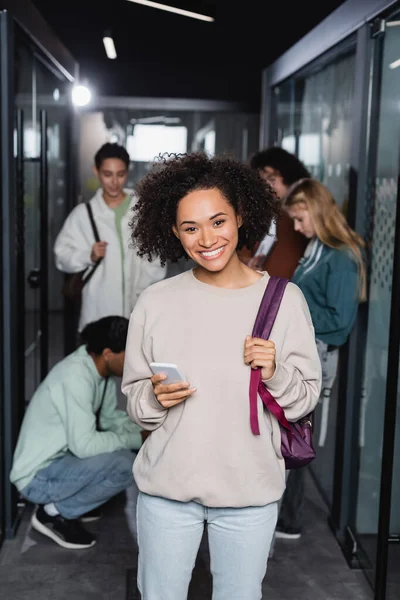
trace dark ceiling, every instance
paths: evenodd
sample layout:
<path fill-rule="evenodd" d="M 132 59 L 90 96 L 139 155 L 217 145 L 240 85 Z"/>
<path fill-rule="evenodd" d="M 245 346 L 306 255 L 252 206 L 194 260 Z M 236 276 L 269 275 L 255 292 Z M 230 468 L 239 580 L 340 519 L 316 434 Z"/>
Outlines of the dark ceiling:
<path fill-rule="evenodd" d="M 257 110 L 260 96 L 261 70 L 275 59 L 343 2 L 335 0 L 293 2 L 278 0 L 158 0 L 163 3 L 216 17 L 214 23 L 208 23 L 154 9 L 123 0 L 33 0 L 35 4 L 48 23 L 81 65 L 81 77 L 86 77 L 99 95 L 111 95 L 195 98 L 221 99 L 242 102 Z M 107 60 L 102 40 L 106 31 L 114 38 L 117 54 L 117 60 Z"/>

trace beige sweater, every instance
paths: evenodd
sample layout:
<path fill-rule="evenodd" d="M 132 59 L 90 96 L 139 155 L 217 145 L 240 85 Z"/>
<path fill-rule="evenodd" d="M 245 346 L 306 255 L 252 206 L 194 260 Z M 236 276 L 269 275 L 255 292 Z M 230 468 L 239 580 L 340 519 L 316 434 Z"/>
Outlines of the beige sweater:
<path fill-rule="evenodd" d="M 122 390 L 127 395 L 129 415 L 138 425 L 153 432 L 142 447 L 134 464 L 134 475 L 139 488 L 144 493 L 181 501 L 195 501 L 210 507 L 239 507 L 264 505 L 280 499 L 285 487 L 284 463 L 280 450 L 280 430 L 277 422 L 259 401 L 260 436 L 254 436 L 250 428 L 249 407 L 250 368 L 243 360 L 245 337 L 251 334 L 258 308 L 269 277 L 266 272 L 256 284 L 240 289 L 218 288 L 198 281 L 191 270 L 175 277 L 156 283 L 143 292 L 131 316 L 127 345 Z M 309 310 L 301 291 L 294 284 L 288 284 L 270 339 L 276 343 L 277 363 L 275 375 L 265 384 L 284 410 L 288 420 L 295 421 L 309 413 L 316 405 L 320 390 L 321 372 Z M 164 409 L 157 401 L 150 381 L 151 371 L 149 365 L 151 361 L 176 363 L 196 391 L 189 399 L 170 409 Z"/>

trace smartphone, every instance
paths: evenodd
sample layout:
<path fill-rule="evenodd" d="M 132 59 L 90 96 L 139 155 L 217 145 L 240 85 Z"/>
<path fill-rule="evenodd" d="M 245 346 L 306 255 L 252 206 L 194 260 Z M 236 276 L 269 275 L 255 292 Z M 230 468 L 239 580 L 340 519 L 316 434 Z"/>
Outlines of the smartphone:
<path fill-rule="evenodd" d="M 177 383 L 181 381 L 186 381 L 186 379 L 178 368 L 176 364 L 165 363 L 153 362 L 149 364 L 153 374 L 163 373 L 167 375 L 167 379 L 163 381 L 162 380 L 162 384 L 168 384 Z"/>

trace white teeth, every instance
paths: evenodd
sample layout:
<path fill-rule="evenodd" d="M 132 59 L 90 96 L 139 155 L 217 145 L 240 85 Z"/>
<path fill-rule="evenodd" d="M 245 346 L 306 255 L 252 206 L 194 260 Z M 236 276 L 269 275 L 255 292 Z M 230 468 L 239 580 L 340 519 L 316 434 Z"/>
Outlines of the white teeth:
<path fill-rule="evenodd" d="M 205 252 L 201 252 L 202 255 L 207 257 L 211 257 L 215 256 L 221 252 L 222 252 L 223 248 L 224 247 L 222 247 L 218 249 L 213 251 Z"/>

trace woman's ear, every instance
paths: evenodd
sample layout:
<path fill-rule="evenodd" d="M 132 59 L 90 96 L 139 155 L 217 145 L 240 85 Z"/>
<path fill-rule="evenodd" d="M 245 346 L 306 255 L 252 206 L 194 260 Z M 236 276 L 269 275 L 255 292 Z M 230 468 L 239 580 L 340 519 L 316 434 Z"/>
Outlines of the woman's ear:
<path fill-rule="evenodd" d="M 174 225 L 173 224 L 172 228 L 174 235 L 179 239 L 180 239 L 177 227 Z"/>
<path fill-rule="evenodd" d="M 237 216 L 237 225 L 239 229 L 243 224 L 243 219 L 241 215 L 239 213 Z"/>

